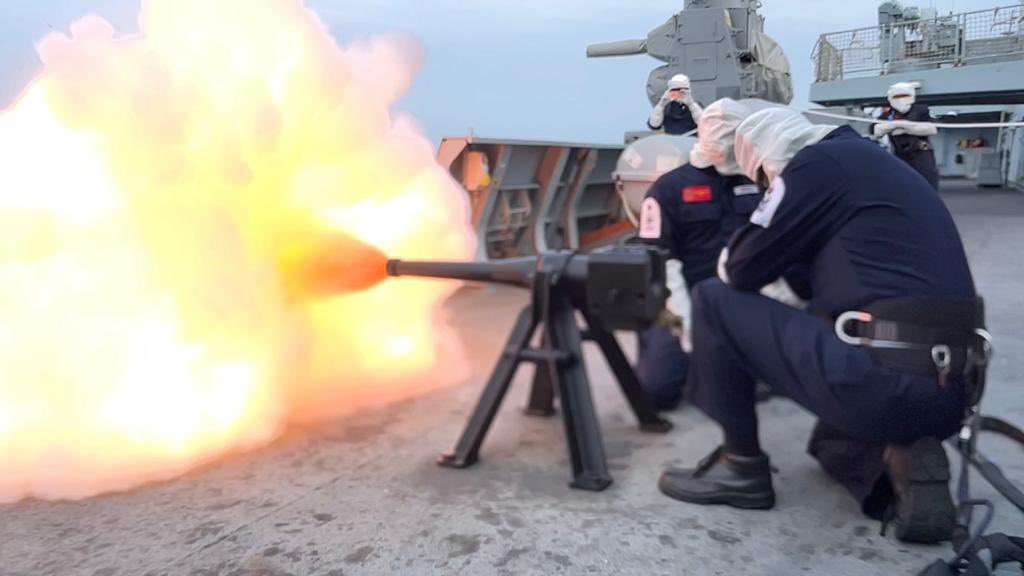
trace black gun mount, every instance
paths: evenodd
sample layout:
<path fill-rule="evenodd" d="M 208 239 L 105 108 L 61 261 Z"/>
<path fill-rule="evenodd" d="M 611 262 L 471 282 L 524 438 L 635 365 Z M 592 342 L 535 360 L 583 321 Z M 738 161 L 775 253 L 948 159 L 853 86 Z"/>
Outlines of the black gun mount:
<path fill-rule="evenodd" d="M 490 263 L 462 262 L 429 262 L 390 260 L 387 265 L 388 276 L 412 276 L 506 284 L 532 289 L 532 300 L 519 315 L 506 346 L 453 453 L 442 455 L 439 465 L 463 469 L 475 463 L 484 438 L 521 362 L 537 366 L 527 413 L 535 415 L 552 415 L 555 393 L 559 396 L 572 467 L 574 488 L 597 491 L 605 489 L 611 484 L 581 348 L 583 340 L 596 341 L 645 432 L 667 433 L 672 424 L 659 417 L 612 332 L 616 330 L 642 330 L 652 325 L 664 308 L 667 295 L 664 252 L 648 247 L 627 245 L 585 255 L 573 252 L 555 252 L 533 257 L 511 259 Z M 589 330 L 582 332 L 576 320 L 577 310 L 583 317 Z M 540 347 L 530 346 L 537 329 L 541 328 Z"/>

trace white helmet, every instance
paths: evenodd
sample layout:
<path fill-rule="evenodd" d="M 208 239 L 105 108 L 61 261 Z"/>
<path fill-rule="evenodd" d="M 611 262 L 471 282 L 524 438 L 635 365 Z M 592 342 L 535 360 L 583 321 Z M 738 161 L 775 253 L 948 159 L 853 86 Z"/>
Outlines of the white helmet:
<path fill-rule="evenodd" d="M 677 74 L 668 81 L 668 90 L 682 90 L 689 91 L 691 88 L 691 82 L 688 76 L 681 74 Z"/>
<path fill-rule="evenodd" d="M 901 82 L 892 85 L 888 90 L 888 100 L 893 108 L 903 114 L 908 113 L 916 101 L 916 94 L 920 84 L 915 82 Z"/>

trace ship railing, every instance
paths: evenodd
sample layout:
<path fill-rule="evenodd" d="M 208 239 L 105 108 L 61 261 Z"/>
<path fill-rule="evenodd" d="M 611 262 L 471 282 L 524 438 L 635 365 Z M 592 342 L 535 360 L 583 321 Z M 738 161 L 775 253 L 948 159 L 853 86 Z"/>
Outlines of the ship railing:
<path fill-rule="evenodd" d="M 464 189 L 468 195 L 472 222 L 477 234 L 477 260 L 491 260 L 519 256 L 535 255 L 552 250 L 585 250 L 612 243 L 620 236 L 632 230 L 617 189 L 614 174 L 624 146 L 580 143 L 526 141 L 479 138 L 472 136 L 443 138 L 438 151 L 438 161 Z"/>
<path fill-rule="evenodd" d="M 816 82 L 831 82 L 851 78 L 885 75 L 900 72 L 951 67 L 1024 58 L 1024 4 L 985 10 L 962 13 L 823 34 L 816 44 L 812 57 L 815 64 Z"/>

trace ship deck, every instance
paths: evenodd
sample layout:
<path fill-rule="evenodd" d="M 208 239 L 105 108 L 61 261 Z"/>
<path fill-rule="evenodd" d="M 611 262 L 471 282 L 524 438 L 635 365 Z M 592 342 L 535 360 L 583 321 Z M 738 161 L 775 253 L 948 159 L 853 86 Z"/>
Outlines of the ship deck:
<path fill-rule="evenodd" d="M 588 352 L 605 445 L 615 483 L 601 494 L 570 490 L 563 434 L 559 418 L 539 419 L 523 415 L 529 374 L 520 374 L 474 469 L 459 471 L 436 467 L 435 454 L 453 445 L 499 350 L 514 313 L 525 300 L 520 291 L 492 288 L 466 288 L 447 303 L 474 364 L 470 380 L 426 395 L 335 421 L 293 430 L 267 448 L 223 460 L 174 481 L 78 502 L 29 501 L 0 507 L 0 576 L 149 576 L 182 574 L 196 576 L 334 576 L 364 574 L 817 574 L 844 575 L 913 574 L 947 551 L 946 547 L 909 546 L 879 535 L 879 525 L 859 515 L 856 504 L 804 453 L 813 418 L 790 402 L 776 399 L 760 407 L 764 442 L 777 468 L 778 507 L 769 513 L 698 507 L 667 500 L 654 485 L 663 466 L 695 462 L 719 442 L 717 427 L 690 406 L 669 415 L 676 429 L 666 436 L 641 434 L 596 350 Z M 944 195 L 960 226 L 980 290 L 986 296 L 997 349 L 986 407 L 993 414 L 1024 423 L 1024 394 L 1020 393 L 1024 360 L 1024 263 L 1024 194 L 947 183 Z M 985 437 L 981 447 L 1015 482 L 1024 483 L 1024 451 L 997 438 Z M 996 530 L 1024 535 L 1024 516 L 978 481 L 976 493 L 997 500 Z"/>

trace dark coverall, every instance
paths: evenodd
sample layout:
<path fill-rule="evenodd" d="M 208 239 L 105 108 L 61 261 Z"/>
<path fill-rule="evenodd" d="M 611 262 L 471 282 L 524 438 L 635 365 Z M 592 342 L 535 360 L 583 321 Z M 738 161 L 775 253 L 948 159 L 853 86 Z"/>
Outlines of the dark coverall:
<path fill-rule="evenodd" d="M 671 258 L 682 261 L 684 278 L 689 291 L 700 282 L 715 276 L 719 255 L 733 233 L 745 224 L 762 199 L 759 190 L 752 182 L 741 176 L 723 177 L 712 167 L 700 169 L 687 164 L 662 176 L 650 189 L 646 197 L 657 202 L 661 215 L 660 230 L 641 238 L 644 242 L 657 245 L 669 251 Z M 681 401 L 690 362 L 681 348 L 679 338 L 668 329 L 657 327 L 640 333 L 637 374 L 641 384 L 660 409 L 671 409 Z"/>
<path fill-rule="evenodd" d="M 799 152 L 774 183 L 749 224 L 734 236 L 726 269 L 730 286 L 716 279 L 698 285 L 693 296 L 693 350 L 689 383 L 692 401 L 734 437 L 757 433 L 754 380 L 762 379 L 777 393 L 796 401 L 821 419 L 809 449 L 825 469 L 857 498 L 866 514 L 879 517 L 892 499 L 881 456 L 886 444 L 906 444 L 925 436 L 944 438 L 958 431 L 966 401 L 962 376 L 953 378 L 942 388 L 936 377 L 900 371 L 879 364 L 867 349 L 844 344 L 836 335 L 832 322 L 838 315 L 883 299 L 906 297 L 974 298 L 976 292 L 960 238 L 951 216 L 937 194 L 910 168 L 845 126 L 832 132 L 826 139 Z M 808 313 L 762 297 L 755 292 L 794 265 L 807 265 L 812 296 Z"/>
<path fill-rule="evenodd" d="M 697 129 L 697 124 L 688 106 L 679 101 L 670 101 L 665 108 L 663 126 L 653 126 L 648 122 L 649 128 L 653 130 L 659 130 L 663 128 L 665 133 L 671 135 L 682 135 Z"/>
<path fill-rule="evenodd" d="M 901 135 L 889 135 L 894 154 L 912 167 L 931 184 L 934 189 L 938 191 L 940 177 L 936 162 L 934 149 L 927 137 L 915 136 L 907 134 Z M 929 106 L 916 102 L 907 113 L 903 114 L 892 108 L 887 108 L 880 118 L 882 120 L 903 120 L 917 122 L 932 122 Z M 872 123 L 871 130 L 873 135 L 877 125 Z"/>

